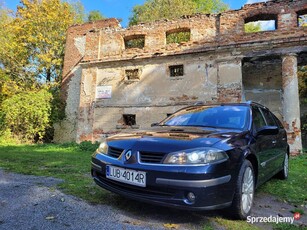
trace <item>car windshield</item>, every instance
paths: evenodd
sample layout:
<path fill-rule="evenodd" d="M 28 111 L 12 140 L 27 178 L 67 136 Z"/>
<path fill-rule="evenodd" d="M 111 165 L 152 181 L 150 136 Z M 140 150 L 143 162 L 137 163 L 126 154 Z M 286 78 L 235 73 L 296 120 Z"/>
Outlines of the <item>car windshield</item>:
<path fill-rule="evenodd" d="M 213 106 L 204 106 L 190 107 L 179 111 L 174 114 L 162 122 L 161 125 L 174 126 L 195 126 L 208 127 L 219 128 L 240 129 L 244 129 L 247 125 L 247 121 L 249 114 L 249 109 L 247 106 L 233 105 L 215 105 Z"/>

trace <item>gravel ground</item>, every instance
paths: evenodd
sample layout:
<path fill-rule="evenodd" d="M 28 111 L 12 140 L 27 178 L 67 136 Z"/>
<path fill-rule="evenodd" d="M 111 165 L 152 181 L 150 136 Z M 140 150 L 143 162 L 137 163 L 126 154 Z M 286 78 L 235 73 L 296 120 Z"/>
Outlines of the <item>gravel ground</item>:
<path fill-rule="evenodd" d="M 24 230 L 25 229 L 37 230 L 42 229 L 46 230 L 51 229 L 72 229 L 76 230 L 93 229 L 152 229 L 152 225 L 148 224 L 140 226 L 129 224 L 130 220 L 121 213 L 106 205 L 98 205 L 94 206 L 80 200 L 80 199 L 64 194 L 55 188 L 55 185 L 62 181 L 53 178 L 29 176 L 9 173 L 0 170 L 0 229 Z"/>
<path fill-rule="evenodd" d="M 165 227 L 174 227 L 182 229 L 198 229 L 200 222 L 207 219 L 199 213 L 187 212 L 179 210 L 164 208 L 131 201 L 124 200 L 118 196 L 117 202 L 123 200 L 126 205 L 136 205 L 136 209 L 132 211 L 128 211 L 124 208 L 120 209 L 109 205 L 91 205 L 73 196 L 67 195 L 56 189 L 56 185 L 62 180 L 48 177 L 39 177 L 28 175 L 23 175 L 6 172 L 0 169 L 0 230 L 6 230 L 10 229 L 15 230 L 27 230 L 54 229 L 58 230 L 65 229 L 81 230 L 92 229 L 117 229 L 165 229 Z M 101 189 L 98 185 L 96 189 Z"/>
<path fill-rule="evenodd" d="M 59 230 L 64 229 L 84 230 L 89 229 L 164 229 L 168 228 L 179 229 L 203 229 L 204 224 L 209 221 L 207 217 L 219 215 L 217 212 L 189 212 L 144 204 L 133 201 L 124 202 L 129 205 L 138 207 L 132 211 L 121 208 L 113 207 L 109 205 L 91 205 L 73 196 L 67 195 L 56 189 L 56 185 L 62 180 L 46 177 L 40 177 L 8 173 L 0 169 L 0 229 L 28 230 L 55 229 Z M 286 203 L 280 202 L 273 196 L 261 196 L 257 195 L 256 198 L 252 216 L 294 216 L 291 212 L 295 207 Z M 307 219 L 306 214 L 295 224 L 307 224 Z M 272 229 L 271 225 L 263 224 L 258 224 L 261 228 Z M 306 212 L 307 214 L 307 207 L 298 207 Z M 214 224 L 219 229 L 223 229 L 218 227 Z"/>

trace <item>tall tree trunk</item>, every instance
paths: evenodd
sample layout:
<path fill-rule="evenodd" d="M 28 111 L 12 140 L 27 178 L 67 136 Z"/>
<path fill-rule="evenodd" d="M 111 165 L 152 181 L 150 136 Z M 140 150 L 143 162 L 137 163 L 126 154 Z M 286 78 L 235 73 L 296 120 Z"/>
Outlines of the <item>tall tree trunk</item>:
<path fill-rule="evenodd" d="M 50 82 L 51 80 L 51 69 L 47 69 L 46 74 L 47 74 L 46 78 L 46 82 Z"/>

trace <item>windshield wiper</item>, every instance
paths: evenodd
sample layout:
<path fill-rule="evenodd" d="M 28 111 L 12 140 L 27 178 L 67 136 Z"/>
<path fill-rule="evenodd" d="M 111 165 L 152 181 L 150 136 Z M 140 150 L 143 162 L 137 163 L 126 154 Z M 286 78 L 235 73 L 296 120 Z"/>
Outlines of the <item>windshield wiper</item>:
<path fill-rule="evenodd" d="M 193 127 L 199 127 L 212 128 L 221 128 L 219 127 L 214 126 L 202 125 L 182 125 L 180 126 L 190 127 L 188 126 Z"/>

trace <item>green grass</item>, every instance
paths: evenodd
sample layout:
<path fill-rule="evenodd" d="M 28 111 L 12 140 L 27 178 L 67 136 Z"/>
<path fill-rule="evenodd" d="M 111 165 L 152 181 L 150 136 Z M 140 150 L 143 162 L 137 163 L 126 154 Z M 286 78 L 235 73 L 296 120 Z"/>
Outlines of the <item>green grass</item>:
<path fill-rule="evenodd" d="M 106 203 L 109 199 L 105 196 L 109 193 L 102 189 L 97 188 L 92 179 L 90 173 L 91 154 L 93 153 L 92 149 L 86 151 L 80 149 L 86 149 L 88 145 L 65 144 L 61 145 L 49 144 L 45 144 L 41 145 L 14 145 L 8 146 L 0 145 L 0 167 L 6 170 L 13 172 L 32 175 L 53 177 L 65 180 L 57 186 L 67 193 L 74 195 L 93 203 Z"/>
<path fill-rule="evenodd" d="M 246 221 L 230 220 L 225 219 L 218 217 L 217 218 L 213 218 L 213 221 L 217 223 L 217 224 L 222 226 L 223 227 L 228 230 L 239 230 L 237 229 L 244 230 L 260 230 L 260 228 L 255 225 L 247 223 Z"/>
<path fill-rule="evenodd" d="M 289 178 L 286 180 L 281 180 L 274 178 L 269 181 L 263 185 L 258 189 L 258 192 L 263 192 L 271 194 L 277 197 L 281 200 L 294 204 L 298 205 L 307 204 L 307 183 L 306 185 L 307 177 L 307 154 L 303 154 L 296 157 L 291 157 L 290 160 L 289 170 L 290 170 L 289 174 Z"/>
<path fill-rule="evenodd" d="M 273 229 L 274 230 L 301 230 L 305 229 L 306 230 L 306 228 L 304 227 L 299 226 L 292 224 L 282 223 L 280 224 L 274 224 Z"/>
<path fill-rule="evenodd" d="M 40 176 L 49 176 L 65 180 L 58 186 L 69 194 L 75 195 L 90 202 L 99 203 L 105 203 L 104 199 L 109 193 L 102 189 L 99 189 L 94 183 L 90 175 L 90 169 L 91 155 L 96 147 L 86 142 L 84 142 L 79 145 L 70 143 L 60 145 L 52 144 L 30 145 L 14 145 L 6 146 L 0 143 L 0 167 L 7 170 L 18 173 L 35 175 Z M 306 183 L 307 179 L 307 154 L 304 154 L 290 159 L 290 172 L 288 180 L 285 181 L 274 178 L 260 187 L 258 191 L 268 193 L 276 196 L 285 201 L 295 204 L 307 204 L 307 187 Z"/>
<path fill-rule="evenodd" d="M 8 171 L 39 176 L 47 176 L 61 179 L 64 181 L 57 186 L 64 192 L 79 197 L 91 203 L 98 204 L 109 204 L 133 212 L 142 208 L 143 204 L 136 202 L 132 203 L 128 200 L 112 194 L 97 186 L 93 181 L 90 174 L 91 164 L 90 166 L 92 151 L 97 147 L 87 143 L 81 143 L 80 145 L 74 144 L 65 144 L 59 145 L 53 144 L 31 145 L 13 145 L 7 146 L 0 143 L 0 167 Z M 307 204 L 307 198 L 306 189 L 307 173 L 306 169 L 307 163 L 307 154 L 304 154 L 290 159 L 290 172 L 288 180 L 284 181 L 273 179 L 260 187 L 258 191 L 268 193 L 279 197 L 281 200 L 296 204 Z M 210 222 L 203 225 L 203 229 L 214 229 L 213 222 L 227 229 L 233 229 L 250 230 L 259 229 L 257 226 L 250 224 L 245 221 L 237 221 L 229 220 L 218 217 L 210 218 Z M 296 226 L 281 224 L 272 227 L 277 230 L 296 230 Z"/>
<path fill-rule="evenodd" d="M 304 210 L 303 210 L 299 208 L 296 208 L 290 211 L 292 212 L 290 213 L 294 213 L 292 214 L 297 213 L 301 213 L 299 214 L 304 215 Z"/>

